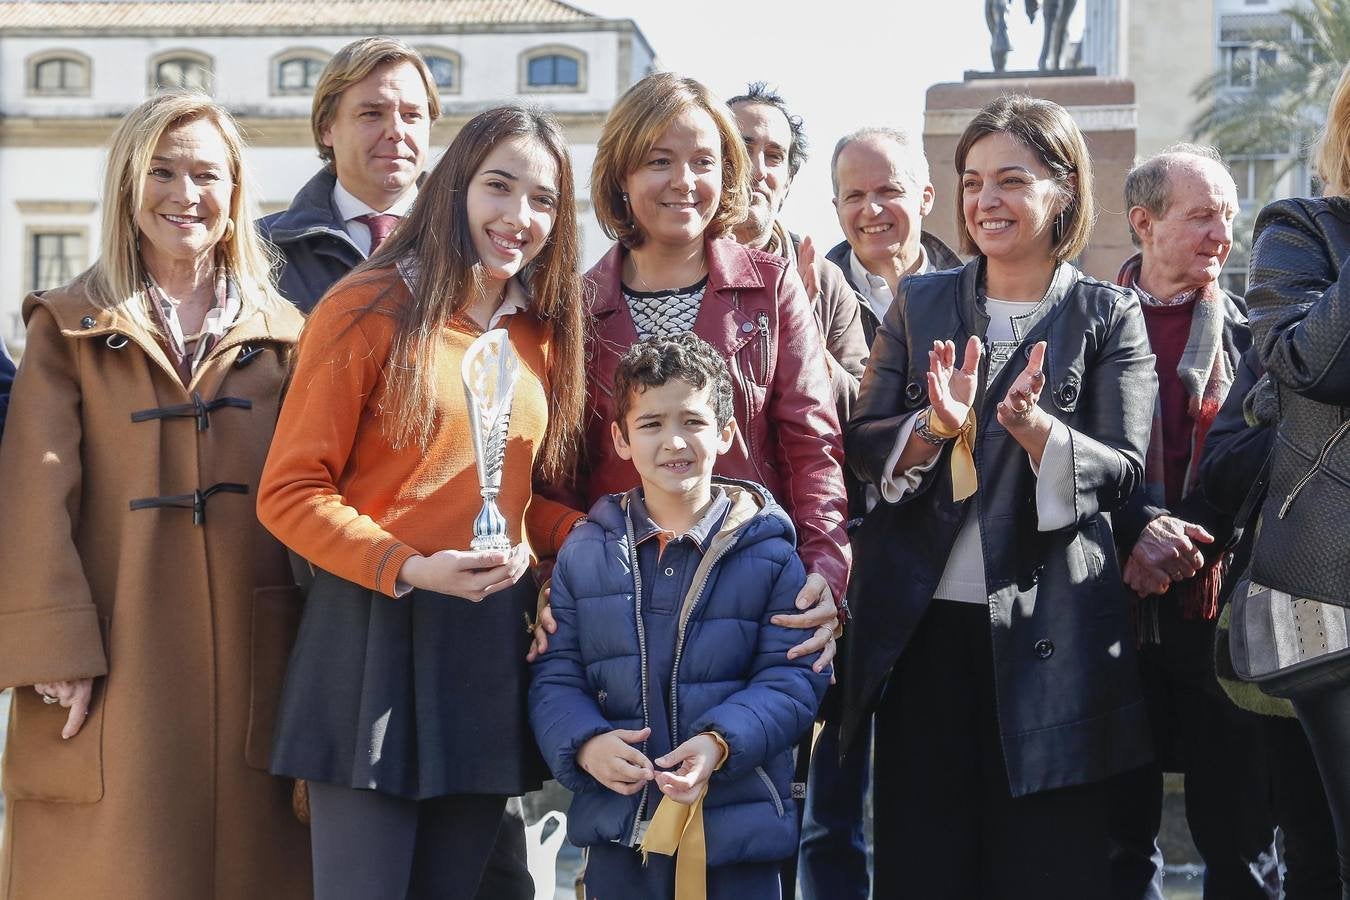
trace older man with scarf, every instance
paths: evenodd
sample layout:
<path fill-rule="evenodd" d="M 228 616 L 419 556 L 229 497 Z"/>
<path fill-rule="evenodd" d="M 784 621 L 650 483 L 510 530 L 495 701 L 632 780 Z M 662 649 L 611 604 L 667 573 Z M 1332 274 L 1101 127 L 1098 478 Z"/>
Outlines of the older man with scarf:
<path fill-rule="evenodd" d="M 1126 584 L 1135 593 L 1141 668 L 1156 746 L 1156 763 L 1119 778 L 1111 815 L 1113 896 L 1116 900 L 1161 899 L 1161 855 L 1155 843 L 1161 819 L 1163 771 L 1184 772 L 1187 821 L 1206 866 L 1205 900 L 1278 897 L 1268 770 L 1262 759 L 1259 722 L 1224 701 L 1214 681 L 1212 647 L 1225 566 L 1221 548 L 1233 524 L 1205 502 L 1196 482 L 1204 440 L 1230 389 L 1243 351 L 1251 344 L 1244 305 L 1217 282 L 1232 245 L 1232 225 L 1238 209 L 1236 186 L 1217 151 L 1207 147 L 1177 144 L 1140 164 L 1127 175 L 1124 191 L 1133 240 L 1141 251 L 1125 262 L 1117 281 L 1140 296 L 1160 384 L 1143 484 L 1114 522 Z"/>

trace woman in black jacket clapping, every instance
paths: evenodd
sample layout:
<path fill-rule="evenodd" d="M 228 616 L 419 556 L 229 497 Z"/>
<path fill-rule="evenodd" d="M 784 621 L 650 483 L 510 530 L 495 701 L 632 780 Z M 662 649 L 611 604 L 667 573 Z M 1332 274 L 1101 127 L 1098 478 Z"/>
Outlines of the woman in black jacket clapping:
<path fill-rule="evenodd" d="M 1004 96 L 985 107 L 962 135 L 955 158 L 962 193 L 959 217 L 965 251 L 976 257 L 962 269 L 905 279 L 879 331 L 846 439 L 846 458 L 861 478 L 876 485 L 884 498 L 854 535 L 853 648 L 845 675 L 844 741 L 876 709 L 875 895 L 880 896 L 1085 898 L 1108 895 L 1104 780 L 1149 761 L 1151 751 L 1126 601 L 1106 514 L 1120 507 L 1141 481 L 1157 382 L 1139 303 L 1130 291 L 1087 277 L 1069 263 L 1087 244 L 1093 218 L 1091 165 L 1082 136 L 1065 110 L 1049 101 Z"/>

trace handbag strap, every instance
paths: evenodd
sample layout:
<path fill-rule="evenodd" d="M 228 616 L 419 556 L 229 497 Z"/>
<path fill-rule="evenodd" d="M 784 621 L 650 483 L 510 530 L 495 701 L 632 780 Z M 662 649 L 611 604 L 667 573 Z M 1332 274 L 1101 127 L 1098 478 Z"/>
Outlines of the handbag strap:
<path fill-rule="evenodd" d="M 1234 518 L 1234 526 L 1231 534 L 1223 548 L 1224 553 L 1231 552 L 1241 541 L 1248 527 L 1253 523 L 1260 505 L 1266 494 L 1274 451 L 1274 434 L 1258 473 L 1247 493 Z"/>

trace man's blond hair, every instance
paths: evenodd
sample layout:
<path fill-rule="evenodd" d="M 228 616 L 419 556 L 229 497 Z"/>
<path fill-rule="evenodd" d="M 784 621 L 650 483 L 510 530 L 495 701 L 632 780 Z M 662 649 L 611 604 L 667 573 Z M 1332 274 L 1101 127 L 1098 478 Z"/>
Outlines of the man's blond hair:
<path fill-rule="evenodd" d="M 334 159 L 333 149 L 324 143 L 323 132 L 333 123 L 342 92 L 363 80 L 381 66 L 406 62 L 414 66 L 424 82 L 428 99 L 428 115 L 433 123 L 442 116 L 439 92 L 435 80 L 421 55 L 403 41 L 390 37 L 378 36 L 359 39 L 341 48 L 329 61 L 322 72 L 315 88 L 312 105 L 311 122 L 314 140 L 320 158 L 331 167 Z"/>

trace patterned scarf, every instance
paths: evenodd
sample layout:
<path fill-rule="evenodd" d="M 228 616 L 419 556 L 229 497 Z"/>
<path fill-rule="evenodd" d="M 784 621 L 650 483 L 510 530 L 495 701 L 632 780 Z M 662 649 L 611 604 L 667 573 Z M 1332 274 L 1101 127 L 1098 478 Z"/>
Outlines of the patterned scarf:
<path fill-rule="evenodd" d="M 145 288 L 161 328 L 163 340 L 184 384 L 189 384 L 200 364 L 237 320 L 241 309 L 237 286 L 224 267 L 216 269 L 214 289 L 215 302 L 204 318 L 200 331 L 195 334 L 184 334 L 175 304 L 149 272 L 145 272 Z"/>
<path fill-rule="evenodd" d="M 1143 257 L 1135 253 L 1121 268 L 1116 283 L 1133 289 L 1145 305 L 1170 306 L 1196 299 L 1189 336 L 1176 371 L 1189 399 L 1188 413 L 1194 424 L 1190 456 L 1182 489 L 1183 496 L 1191 491 L 1197 482 L 1201 454 L 1206 436 L 1226 397 L 1234 379 L 1232 364 L 1223 344 L 1226 298 L 1216 281 L 1173 298 L 1162 300 L 1153 297 L 1137 285 Z M 1212 619 L 1217 616 L 1223 575 L 1223 560 L 1219 559 L 1209 564 L 1193 578 L 1174 587 L 1181 595 L 1183 617 L 1189 619 Z M 1155 400 L 1153 423 L 1145 468 L 1145 486 L 1150 502 L 1157 507 L 1165 507 L 1163 434 L 1160 402 Z"/>

